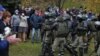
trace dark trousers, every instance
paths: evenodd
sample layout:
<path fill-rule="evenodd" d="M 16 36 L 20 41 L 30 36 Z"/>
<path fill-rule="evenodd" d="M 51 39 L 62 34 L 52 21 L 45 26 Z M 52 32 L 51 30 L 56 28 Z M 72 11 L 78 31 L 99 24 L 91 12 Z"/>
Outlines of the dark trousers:
<path fill-rule="evenodd" d="M 29 25 L 27 35 L 27 39 L 31 39 L 30 38 L 31 27 Z"/>

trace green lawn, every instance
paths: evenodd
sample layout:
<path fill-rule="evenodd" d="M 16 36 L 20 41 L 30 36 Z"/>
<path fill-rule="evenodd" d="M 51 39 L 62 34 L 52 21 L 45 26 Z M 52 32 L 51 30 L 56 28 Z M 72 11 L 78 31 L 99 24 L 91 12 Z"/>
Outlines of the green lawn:
<path fill-rule="evenodd" d="M 17 44 L 19 45 L 14 45 L 10 46 L 10 56 L 38 56 L 40 54 L 41 50 L 41 44 L 40 43 L 36 43 L 32 44 L 29 40 L 29 42 L 23 43 Z M 93 51 L 94 47 L 93 49 L 93 44 L 91 44 L 89 48 L 89 54 Z M 64 52 L 66 53 L 65 56 L 70 56 L 68 52 L 69 51 Z M 94 54 L 91 56 L 96 56 Z M 90 56 L 88 55 L 87 55 L 85 56 Z M 55 56 L 57 56 L 56 54 Z M 91 41 L 91 43 L 92 43 L 92 42 Z M 56 53 L 57 55 L 57 52 Z"/>
<path fill-rule="evenodd" d="M 36 43 L 32 44 L 31 42 L 26 42 L 28 43 L 21 43 L 17 45 L 14 45 L 10 47 L 10 56 L 38 56 L 40 54 L 41 50 L 41 44 L 40 43 Z M 69 54 L 67 52 L 65 56 L 68 55 L 69 56 Z M 56 53 L 55 55 L 57 56 Z"/>
<path fill-rule="evenodd" d="M 26 42 L 28 43 L 21 43 L 17 45 L 14 45 L 10 47 L 10 56 L 38 56 L 40 52 L 41 48 L 41 44 L 37 43 L 36 45 L 35 43 L 33 44 L 30 42 Z"/>

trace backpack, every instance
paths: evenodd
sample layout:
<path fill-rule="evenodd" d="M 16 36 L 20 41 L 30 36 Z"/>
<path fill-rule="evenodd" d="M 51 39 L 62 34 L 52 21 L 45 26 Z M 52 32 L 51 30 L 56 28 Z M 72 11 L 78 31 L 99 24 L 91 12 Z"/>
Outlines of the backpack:
<path fill-rule="evenodd" d="M 62 22 L 58 22 L 56 34 L 56 37 L 66 37 L 69 31 L 68 30 L 68 26 L 66 22 L 64 21 L 60 21 Z"/>

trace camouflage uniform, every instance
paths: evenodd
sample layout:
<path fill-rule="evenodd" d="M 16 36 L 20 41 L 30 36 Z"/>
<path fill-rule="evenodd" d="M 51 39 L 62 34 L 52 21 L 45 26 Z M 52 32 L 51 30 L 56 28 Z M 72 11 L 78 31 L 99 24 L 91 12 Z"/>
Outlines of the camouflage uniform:
<path fill-rule="evenodd" d="M 54 56 L 52 50 L 52 45 L 54 38 L 55 26 L 54 22 L 50 21 L 48 20 L 50 19 L 46 19 L 44 24 L 43 25 L 43 31 L 45 32 L 43 38 L 42 51 L 41 55 L 42 54 L 41 56 Z"/>
<path fill-rule="evenodd" d="M 52 49 L 54 52 L 58 45 L 59 47 L 59 54 L 57 55 L 62 56 L 64 55 L 64 44 L 66 44 L 66 37 L 68 36 L 64 37 L 64 35 L 62 36 L 63 35 L 59 35 L 60 32 L 56 31 L 55 32 L 55 37 L 52 47 Z M 69 32 L 68 25 L 68 21 L 66 20 L 62 22 L 66 22 L 66 26 L 67 32 Z M 58 17 L 58 20 L 61 21 L 64 19 L 62 17 Z M 57 22 L 57 26 L 58 25 L 60 22 Z M 67 35 L 66 33 L 65 35 Z M 57 28 L 58 28 L 59 27 L 57 27 Z M 63 26 L 63 28 L 64 28 L 64 27 Z M 57 35 L 58 34 L 58 37 Z"/>
<path fill-rule="evenodd" d="M 96 48 L 97 55 L 100 56 L 100 31 L 97 31 L 96 35 L 96 39 L 97 43 Z"/>
<path fill-rule="evenodd" d="M 71 45 L 74 47 L 79 47 L 79 56 L 83 56 L 84 53 L 85 43 L 86 45 L 85 40 L 86 37 L 85 37 L 87 30 L 88 29 L 84 27 L 84 22 L 82 21 L 83 22 L 79 22 L 77 26 L 77 30 L 76 28 L 77 32 L 77 36 L 75 40 Z"/>

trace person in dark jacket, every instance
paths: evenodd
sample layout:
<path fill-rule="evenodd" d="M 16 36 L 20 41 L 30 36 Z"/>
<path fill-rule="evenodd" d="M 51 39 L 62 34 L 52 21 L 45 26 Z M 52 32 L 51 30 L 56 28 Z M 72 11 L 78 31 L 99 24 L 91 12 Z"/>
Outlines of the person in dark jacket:
<path fill-rule="evenodd" d="M 28 25 L 28 30 L 27 35 L 27 39 L 30 39 L 30 34 L 32 27 L 31 23 L 30 22 L 30 18 L 32 15 L 33 13 L 34 15 L 34 9 L 33 9 L 29 12 L 29 16 L 28 14 L 29 18 L 27 19 Z"/>
<path fill-rule="evenodd" d="M 36 32 L 36 41 L 39 42 L 40 40 L 40 31 L 42 18 L 39 14 L 40 10 L 38 9 L 36 9 L 35 12 L 36 13 L 32 15 L 30 19 L 30 21 L 32 25 L 32 44 L 34 41 L 34 35 Z"/>
<path fill-rule="evenodd" d="M 3 14 L 2 19 L 0 21 L 0 34 L 4 34 L 5 30 L 4 31 L 5 28 L 5 26 L 6 28 L 8 23 L 9 23 L 11 16 L 11 14 L 7 11 L 6 10 Z M 2 40 L 0 35 L 0 56 L 9 56 L 9 43 L 6 39 Z"/>

